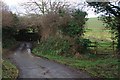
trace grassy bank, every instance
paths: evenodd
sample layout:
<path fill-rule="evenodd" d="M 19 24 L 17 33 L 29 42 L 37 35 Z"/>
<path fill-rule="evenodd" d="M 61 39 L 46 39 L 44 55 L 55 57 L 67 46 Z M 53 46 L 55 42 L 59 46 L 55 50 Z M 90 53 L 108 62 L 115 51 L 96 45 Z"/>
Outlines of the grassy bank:
<path fill-rule="evenodd" d="M 8 78 L 7 79 L 11 80 L 15 80 L 18 76 L 18 70 L 15 65 L 14 65 L 10 62 L 8 60 L 4 60 L 2 64 L 2 78 L 4 79 Z"/>
<path fill-rule="evenodd" d="M 103 57 L 97 56 L 94 58 L 90 58 L 90 56 L 86 55 L 85 55 L 79 59 L 72 57 L 74 58 L 60 56 L 58 55 L 42 54 L 38 52 L 36 52 L 33 50 L 34 55 L 39 56 L 41 56 L 49 59 L 52 60 L 56 61 L 60 63 L 65 64 L 72 67 L 82 70 L 86 71 L 87 72 L 92 76 L 94 77 L 107 78 L 117 78 L 118 76 L 118 59 L 115 57 L 109 56 Z"/>
<path fill-rule="evenodd" d="M 3 63 L 2 63 L 2 77 L 3 79 L 7 79 L 7 80 L 16 80 L 17 77 L 18 77 L 18 70 L 17 67 L 13 64 L 7 59 L 10 54 L 13 54 L 14 52 L 12 51 L 18 45 L 19 42 L 16 42 L 16 41 L 12 43 L 12 45 L 10 47 L 7 46 L 7 47 L 6 47 L 2 49 L 2 57 L 3 57 Z M 11 43 L 7 45 L 10 45 Z M 16 42 L 16 43 L 15 42 Z"/>

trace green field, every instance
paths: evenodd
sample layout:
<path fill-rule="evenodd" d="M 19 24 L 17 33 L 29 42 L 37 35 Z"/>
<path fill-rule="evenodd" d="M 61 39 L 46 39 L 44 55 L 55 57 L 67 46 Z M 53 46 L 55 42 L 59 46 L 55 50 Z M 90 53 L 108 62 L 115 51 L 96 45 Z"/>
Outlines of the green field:
<path fill-rule="evenodd" d="M 105 28 L 105 24 L 101 21 L 97 19 L 99 18 L 90 18 L 89 20 L 88 18 L 88 22 L 87 20 L 85 27 L 86 25 L 85 29 L 85 33 L 83 37 L 89 39 L 93 42 L 97 42 L 98 44 L 97 52 L 101 54 L 107 53 L 108 54 L 116 52 L 113 50 L 115 50 L 117 45 L 116 44 L 116 40 L 114 46 L 113 44 L 113 40 L 110 38 L 114 36 L 110 33 L 110 30 Z"/>
<path fill-rule="evenodd" d="M 102 21 L 98 20 L 98 18 L 89 18 L 85 26 L 86 26 L 85 32 L 86 30 L 84 37 L 87 38 L 88 38 L 94 41 L 111 41 L 111 33 L 109 31 L 111 30 L 106 29 L 105 26 Z"/>

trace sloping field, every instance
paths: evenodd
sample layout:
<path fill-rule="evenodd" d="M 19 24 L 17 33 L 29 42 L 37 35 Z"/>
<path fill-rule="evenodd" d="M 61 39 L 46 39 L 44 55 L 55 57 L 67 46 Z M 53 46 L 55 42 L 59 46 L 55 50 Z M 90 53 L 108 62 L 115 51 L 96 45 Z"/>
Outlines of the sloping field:
<path fill-rule="evenodd" d="M 105 29 L 105 26 L 102 21 L 98 20 L 98 18 L 89 18 L 89 19 L 86 24 L 86 32 L 84 36 L 85 38 L 89 38 L 89 39 L 97 41 L 111 41 L 111 32 L 110 34 L 109 30 Z"/>

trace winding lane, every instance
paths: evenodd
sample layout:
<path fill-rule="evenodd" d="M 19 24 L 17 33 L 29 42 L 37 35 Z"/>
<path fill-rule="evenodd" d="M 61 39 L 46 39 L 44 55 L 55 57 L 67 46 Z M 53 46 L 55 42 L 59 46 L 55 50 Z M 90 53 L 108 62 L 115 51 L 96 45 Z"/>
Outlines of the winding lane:
<path fill-rule="evenodd" d="M 31 54 L 31 49 L 30 51 L 31 45 L 32 44 L 25 42 L 23 43 L 21 43 L 14 53 L 15 54 L 11 54 L 9 58 L 10 58 L 10 60 L 14 62 L 19 69 L 20 71 L 19 78 L 90 78 L 90 77 L 87 73 L 74 69 L 71 68 L 61 64 L 57 63 L 53 61 L 50 61 L 46 59 L 44 59 L 40 57 L 36 57 Z"/>

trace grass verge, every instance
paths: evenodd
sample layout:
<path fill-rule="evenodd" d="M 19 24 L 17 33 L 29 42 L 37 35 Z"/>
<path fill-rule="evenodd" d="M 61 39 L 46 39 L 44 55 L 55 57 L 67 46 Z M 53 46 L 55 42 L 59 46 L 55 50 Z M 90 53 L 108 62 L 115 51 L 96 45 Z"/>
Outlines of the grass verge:
<path fill-rule="evenodd" d="M 13 64 L 7 59 L 9 55 L 14 53 L 14 50 L 19 43 L 18 41 L 17 43 L 12 45 L 11 47 L 7 48 L 2 48 L 2 55 L 3 59 L 2 66 L 2 79 L 5 80 L 3 79 L 12 80 L 16 80 L 16 79 L 18 76 L 18 72 L 19 72 L 16 66 Z"/>
<path fill-rule="evenodd" d="M 75 68 L 86 71 L 93 77 L 97 77 L 98 79 L 98 77 L 103 78 L 118 78 L 118 61 L 117 57 L 108 56 L 103 58 L 104 57 L 89 58 L 84 58 L 84 57 L 80 59 L 77 59 L 73 57 L 74 58 L 60 56 L 58 55 L 51 55 L 38 53 L 33 50 L 33 54 L 37 56 L 39 56 L 47 58 L 50 60 L 53 60 L 58 62 L 72 67 Z"/>
<path fill-rule="evenodd" d="M 2 64 L 2 78 L 4 79 L 8 78 L 6 79 L 12 80 L 16 80 L 16 79 L 18 76 L 18 70 L 15 65 L 14 65 L 10 62 L 8 60 L 4 60 Z"/>

